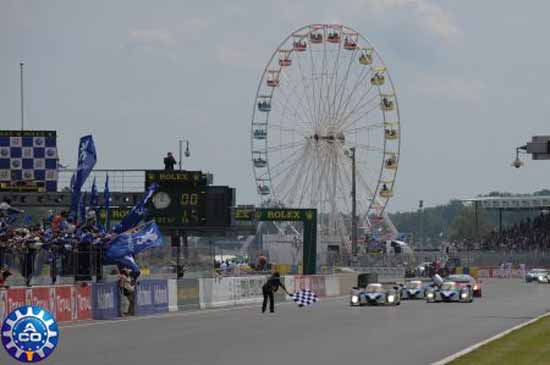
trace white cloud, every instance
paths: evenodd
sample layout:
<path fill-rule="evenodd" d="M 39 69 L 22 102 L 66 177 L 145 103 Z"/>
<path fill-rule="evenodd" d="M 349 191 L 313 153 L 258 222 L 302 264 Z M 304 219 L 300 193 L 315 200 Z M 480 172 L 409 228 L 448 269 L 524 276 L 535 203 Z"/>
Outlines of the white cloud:
<path fill-rule="evenodd" d="M 417 75 L 413 88 L 416 93 L 432 97 L 445 97 L 457 100 L 475 103 L 479 103 L 482 101 L 484 90 L 486 89 L 486 85 L 481 81 L 476 79 L 469 79 L 465 77 L 445 76 L 427 74 L 423 73 Z"/>
<path fill-rule="evenodd" d="M 370 14 L 373 19 L 378 23 L 386 25 L 395 26 L 399 22 L 405 20 L 405 22 L 410 23 L 424 31 L 437 37 L 445 42 L 449 42 L 461 36 L 462 32 L 455 23 L 452 16 L 434 0 L 352 0 L 346 8 L 351 12 L 349 16 L 355 16 L 358 14 Z"/>
<path fill-rule="evenodd" d="M 154 48 L 171 48 L 175 46 L 177 42 L 173 32 L 167 29 L 162 29 L 138 29 L 130 30 L 128 36 L 128 46 L 135 47 L 141 47 L 149 49 Z"/>

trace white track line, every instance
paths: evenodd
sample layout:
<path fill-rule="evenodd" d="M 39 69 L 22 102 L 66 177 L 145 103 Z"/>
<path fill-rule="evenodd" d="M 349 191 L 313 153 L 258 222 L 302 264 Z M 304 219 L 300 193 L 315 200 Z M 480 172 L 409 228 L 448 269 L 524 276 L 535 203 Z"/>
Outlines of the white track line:
<path fill-rule="evenodd" d="M 487 344 L 503 337 L 511 333 L 535 322 L 545 317 L 550 316 L 550 312 L 546 312 L 545 314 L 541 315 L 502 332 L 490 338 L 475 344 L 467 348 L 449 356 L 443 359 L 433 363 L 430 365 L 444 365 L 449 363 L 469 353 L 470 353 Z"/>
<path fill-rule="evenodd" d="M 127 318 L 129 317 L 109 320 L 98 320 L 82 323 L 77 323 L 65 325 L 61 324 L 58 328 L 65 329 L 80 328 L 107 325 L 114 325 L 128 322 L 158 319 L 166 319 L 180 317 L 196 316 L 198 315 L 231 311 L 247 309 L 260 309 L 261 302 L 254 305 L 245 305 L 211 309 L 182 311 L 178 312 L 166 313 L 155 315 L 149 315 Z M 349 296 L 339 296 L 335 297 L 323 298 L 317 303 L 329 302 L 339 300 Z M 276 304 L 279 305 L 288 305 L 292 304 L 297 305 L 292 301 L 287 301 Z"/>

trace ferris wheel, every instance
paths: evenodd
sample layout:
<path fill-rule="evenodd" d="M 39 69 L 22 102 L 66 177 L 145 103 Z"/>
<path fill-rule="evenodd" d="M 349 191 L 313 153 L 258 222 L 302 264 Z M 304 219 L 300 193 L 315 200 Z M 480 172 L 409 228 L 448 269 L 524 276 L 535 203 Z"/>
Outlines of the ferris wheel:
<path fill-rule="evenodd" d="M 258 193 L 264 202 L 296 208 L 318 208 L 321 240 L 349 241 L 350 227 L 352 172 L 352 155 L 355 160 L 357 214 L 360 228 L 383 220 L 385 208 L 393 194 L 396 176 L 399 165 L 401 136 L 399 110 L 395 90 L 387 68 L 380 55 L 368 39 L 347 26 L 332 24 L 313 24 L 302 27 L 290 34 L 273 53 L 261 77 L 254 103 L 251 130 L 251 149 L 253 170 Z"/>

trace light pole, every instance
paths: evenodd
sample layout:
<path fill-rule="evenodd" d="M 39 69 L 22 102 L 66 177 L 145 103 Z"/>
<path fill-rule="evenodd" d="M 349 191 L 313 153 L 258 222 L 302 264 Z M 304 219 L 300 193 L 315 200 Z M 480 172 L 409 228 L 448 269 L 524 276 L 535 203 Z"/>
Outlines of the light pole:
<path fill-rule="evenodd" d="M 419 200 L 419 218 L 420 222 L 419 227 L 419 242 L 418 242 L 420 247 L 424 248 L 424 211 L 423 204 L 424 204 L 423 200 Z"/>
<path fill-rule="evenodd" d="M 23 76 L 23 71 L 24 63 L 22 60 L 19 65 L 20 65 L 20 94 L 21 114 L 21 129 L 23 132 L 24 128 L 24 95 Z"/>
<path fill-rule="evenodd" d="M 356 151 L 355 147 L 350 147 L 345 154 L 351 159 L 352 163 L 352 189 L 351 193 L 352 199 L 352 218 L 351 222 L 352 228 L 351 236 L 352 252 L 352 256 L 355 257 L 357 256 L 357 223 L 356 200 Z"/>
<path fill-rule="evenodd" d="M 178 163 L 179 167 L 179 170 L 182 170 L 182 166 L 183 150 L 183 142 L 186 142 L 185 157 L 189 158 L 191 154 L 190 151 L 190 145 L 189 140 L 185 140 L 181 139 L 177 142 L 179 142 L 179 159 Z"/>

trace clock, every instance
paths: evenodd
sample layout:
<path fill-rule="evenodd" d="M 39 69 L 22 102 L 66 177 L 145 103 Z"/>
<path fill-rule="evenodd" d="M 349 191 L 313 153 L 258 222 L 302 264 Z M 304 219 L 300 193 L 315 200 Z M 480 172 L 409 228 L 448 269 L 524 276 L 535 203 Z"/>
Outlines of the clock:
<path fill-rule="evenodd" d="M 171 202 L 171 198 L 170 198 L 169 194 L 168 194 L 164 192 L 158 192 L 153 196 L 152 200 L 153 204 L 156 209 L 165 209 L 170 206 Z"/>

